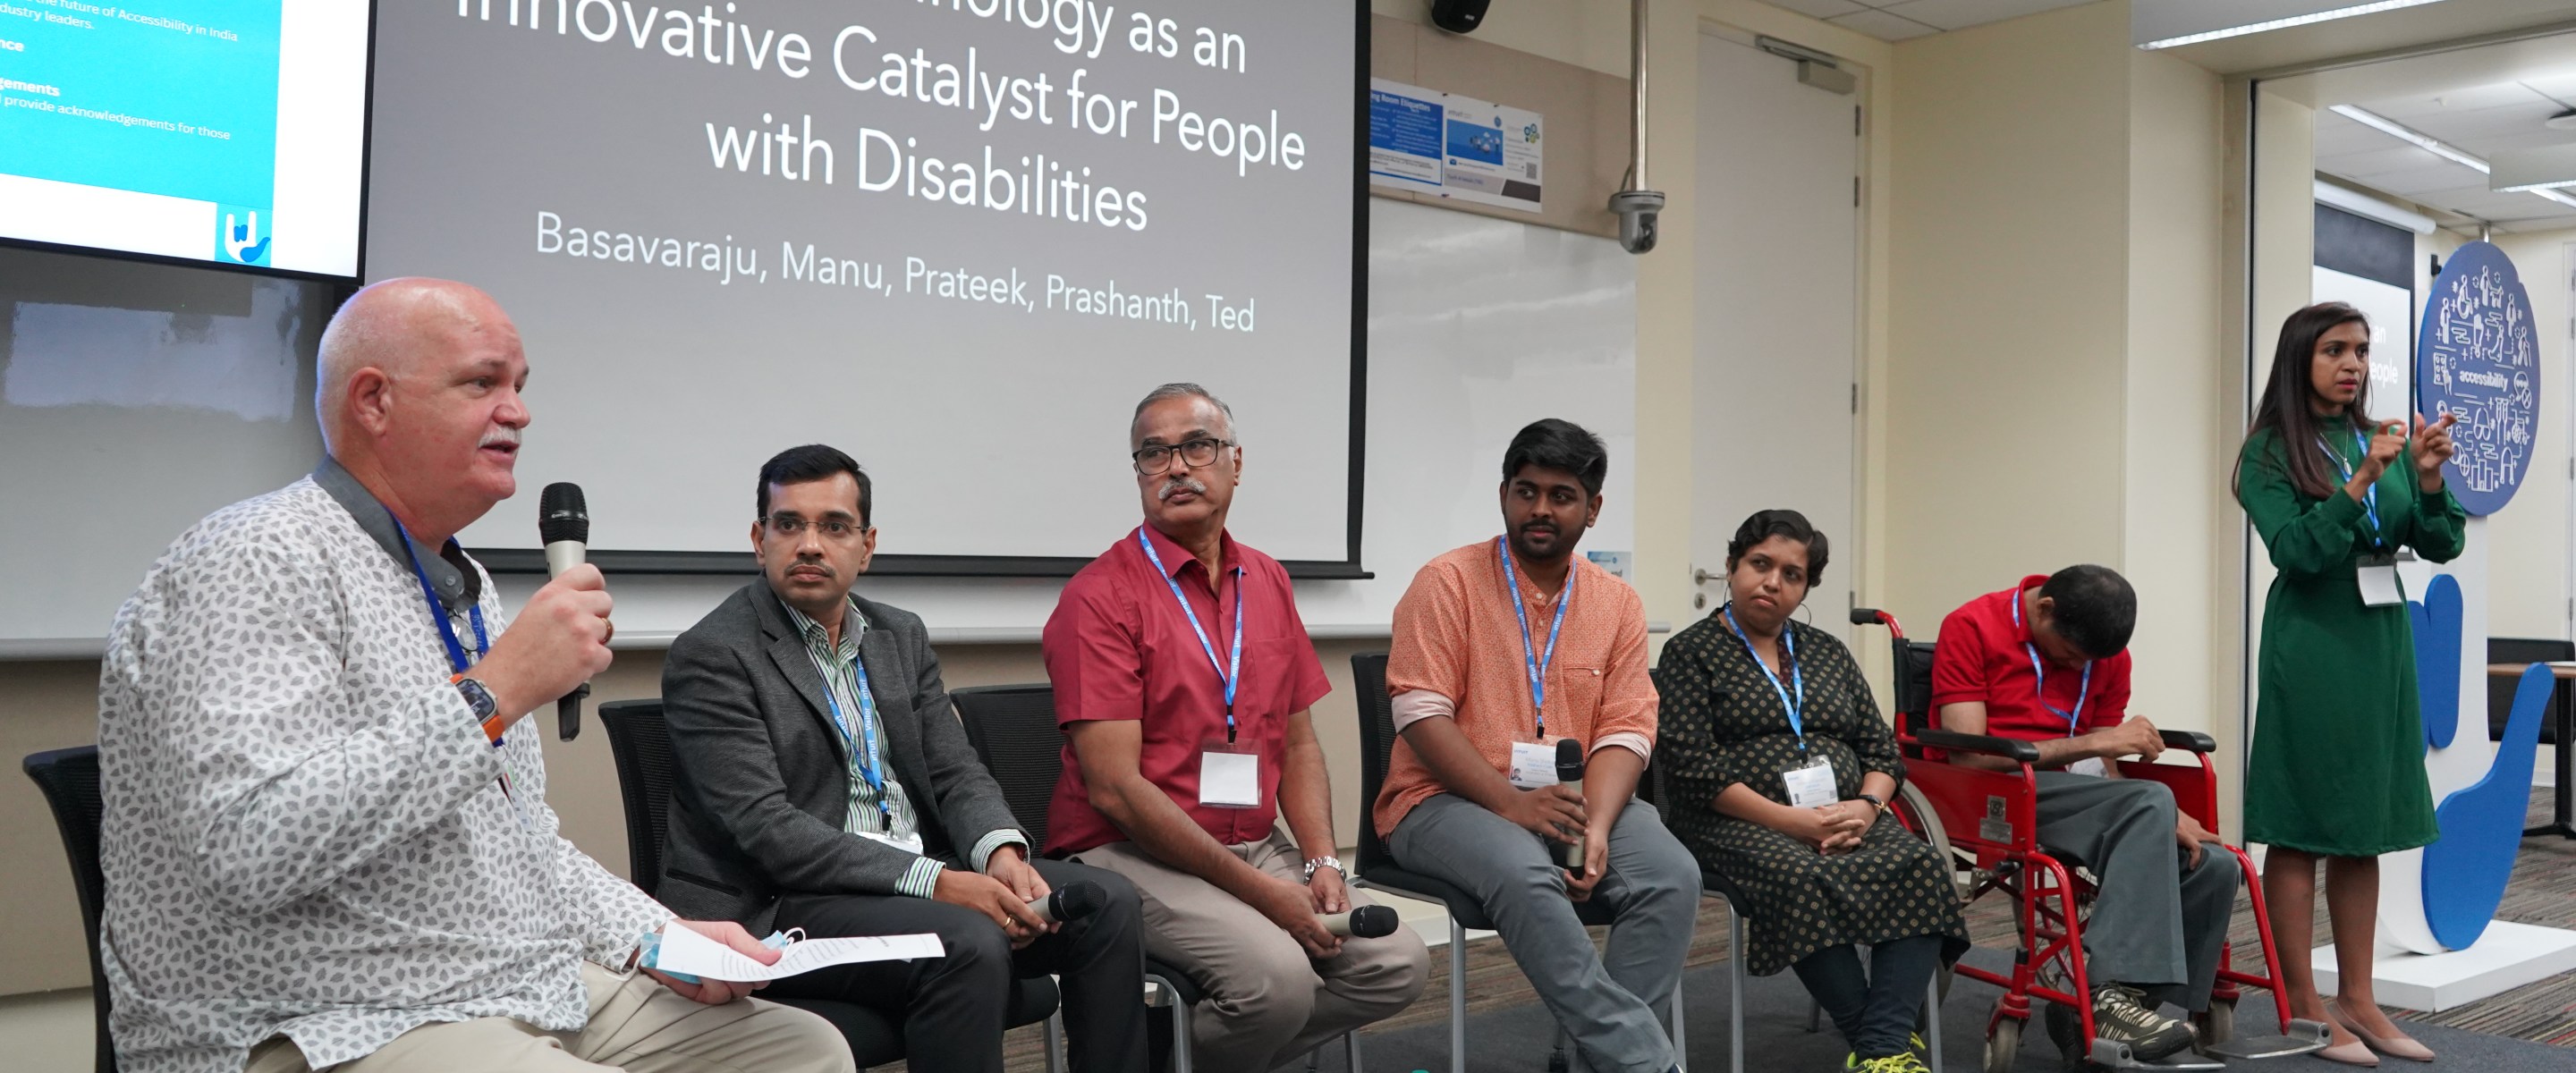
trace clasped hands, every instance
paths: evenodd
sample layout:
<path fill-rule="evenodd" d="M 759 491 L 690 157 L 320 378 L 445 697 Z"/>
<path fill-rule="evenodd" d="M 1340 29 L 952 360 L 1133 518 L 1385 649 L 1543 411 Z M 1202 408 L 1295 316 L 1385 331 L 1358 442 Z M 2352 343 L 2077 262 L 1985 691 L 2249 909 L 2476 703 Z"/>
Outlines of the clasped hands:
<path fill-rule="evenodd" d="M 1608 832 L 1592 830 L 1584 800 L 1578 791 L 1562 784 L 1517 791 L 1503 811 L 1504 818 L 1552 843 L 1573 845 L 1578 835 L 1583 836 L 1584 872 L 1580 877 L 1561 869 L 1569 899 L 1578 903 L 1588 900 L 1607 869 Z"/>
<path fill-rule="evenodd" d="M 1857 848 L 1879 816 L 1880 810 L 1868 801 L 1855 798 L 1810 808 L 1786 807 L 1781 826 L 1784 831 L 1815 848 L 1822 855 L 1839 855 Z"/>

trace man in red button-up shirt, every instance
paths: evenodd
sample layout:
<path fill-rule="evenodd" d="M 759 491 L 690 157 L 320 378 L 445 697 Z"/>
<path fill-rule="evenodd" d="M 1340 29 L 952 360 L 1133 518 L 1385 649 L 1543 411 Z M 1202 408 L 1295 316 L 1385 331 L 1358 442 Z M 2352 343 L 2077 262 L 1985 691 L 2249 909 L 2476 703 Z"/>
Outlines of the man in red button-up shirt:
<path fill-rule="evenodd" d="M 1142 894 L 1149 954 L 1189 975 L 1208 997 L 1193 1017 L 1195 1062 L 1213 1070 L 1267 1070 L 1347 1031 L 1397 1013 L 1419 996 L 1427 971 L 1427 951 L 1409 928 L 1378 939 L 1338 938 L 1320 926 L 1318 914 L 1348 912 L 1353 902 L 1335 853 L 1326 766 L 1307 709 L 1330 690 L 1278 562 L 1231 539 L 1224 524 L 1243 461 L 1229 408 L 1196 384 L 1169 384 L 1147 395 L 1131 423 L 1131 451 L 1146 520 L 1069 581 L 1044 631 L 1043 650 L 1066 743 L 1063 773 L 1050 806 L 1047 851 L 1129 877 Z"/>

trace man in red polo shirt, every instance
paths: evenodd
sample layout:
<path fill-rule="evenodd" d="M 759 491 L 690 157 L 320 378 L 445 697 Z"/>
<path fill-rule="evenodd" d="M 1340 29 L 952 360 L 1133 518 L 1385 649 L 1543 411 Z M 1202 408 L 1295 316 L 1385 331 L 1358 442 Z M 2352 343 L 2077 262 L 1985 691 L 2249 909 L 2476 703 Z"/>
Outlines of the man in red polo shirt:
<path fill-rule="evenodd" d="M 2157 1011 L 2167 1001 L 2195 1014 L 2205 1011 L 2241 875 L 2232 854 L 2203 848 L 2218 839 L 2180 811 L 2164 784 L 2120 777 L 2115 760 L 2133 754 L 2152 761 L 2164 749 L 2158 730 L 2144 717 L 2127 717 L 2132 662 L 2126 650 L 2136 619 L 2136 595 L 2124 578 L 2104 566 L 2079 565 L 1974 599 L 1948 616 L 1941 627 L 1933 668 L 1932 703 L 1936 725 L 1946 730 L 2026 740 L 2038 745 L 2037 841 L 2053 855 L 2090 869 L 2098 881 L 2094 907 L 2084 929 L 2098 1037 L 2127 1042 L 2139 1057 L 2154 1061 L 2192 1044 L 2192 1027 Z M 2051 1003 L 2048 1014 L 2051 1037 L 2071 1053 L 2082 1049 L 2072 1011 Z M 1981 754 L 1951 753 L 1949 762 L 1998 770 L 2017 770 L 2010 761 Z"/>
<path fill-rule="evenodd" d="M 1230 409 L 1196 384 L 1167 384 L 1147 395 L 1134 413 L 1129 444 L 1146 520 L 1069 581 L 1043 633 L 1043 650 L 1066 743 L 1063 773 L 1050 806 L 1047 854 L 1120 873 L 1140 890 L 1148 954 L 1185 972 L 1207 997 L 1193 1016 L 1195 1064 L 1213 1070 L 1266 1071 L 1346 1032 L 1406 1009 L 1426 984 L 1428 952 L 1410 928 L 1376 939 L 1336 938 L 1317 919 L 1368 899 L 1347 890 L 1334 839 L 1326 765 L 1307 709 L 1330 690 L 1280 564 L 1228 536 L 1224 524 L 1243 461 Z"/>

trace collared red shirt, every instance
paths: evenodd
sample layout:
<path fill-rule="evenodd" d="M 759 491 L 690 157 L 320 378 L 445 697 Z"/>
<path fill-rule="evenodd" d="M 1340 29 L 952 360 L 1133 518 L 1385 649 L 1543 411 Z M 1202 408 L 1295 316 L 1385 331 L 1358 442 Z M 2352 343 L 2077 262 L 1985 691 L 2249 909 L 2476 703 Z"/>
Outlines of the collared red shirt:
<path fill-rule="evenodd" d="M 1219 577 L 1211 579 L 1199 559 L 1149 525 L 1140 527 L 1170 573 L 1158 572 L 1130 533 L 1071 578 L 1044 630 L 1042 646 L 1060 725 L 1097 720 L 1141 721 L 1140 771 L 1221 844 L 1236 845 L 1268 837 L 1275 823 L 1287 717 L 1325 697 L 1330 687 L 1297 610 L 1289 577 L 1276 560 L 1223 536 Z M 1220 662 L 1228 662 L 1235 625 L 1236 587 L 1242 585 L 1243 654 L 1234 710 L 1238 744 L 1259 750 L 1259 804 L 1253 808 L 1202 807 L 1198 802 L 1200 757 L 1206 745 L 1225 741 L 1224 686 L 1166 580 L 1179 583 Z M 1089 804 L 1077 759 L 1068 741 L 1049 814 L 1048 853 L 1074 853 L 1130 837 Z"/>
<path fill-rule="evenodd" d="M 891 755 L 881 723 L 871 719 L 866 725 L 881 767 L 885 806 L 880 808 L 880 795 L 863 774 L 864 748 L 845 743 L 849 790 L 844 830 L 854 835 L 889 835 L 898 839 L 917 839 L 920 831 L 919 815 L 887 758 Z M 858 731 L 862 712 L 857 664 L 868 623 L 854 601 L 847 603 L 840 643 L 833 646 L 825 626 L 781 599 L 780 604 L 803 639 L 810 658 L 851 731 Z M 919 855 L 896 886 L 901 893 L 925 899 L 933 897 L 944 862 Z M 991 853 L 1003 845 L 1027 845 L 1026 837 L 1013 828 L 990 832 L 970 853 L 967 861 L 979 872 L 985 871 Z"/>
<path fill-rule="evenodd" d="M 1986 705 L 1988 735 L 2035 741 L 2068 737 L 2118 725 L 2124 720 L 2131 691 L 2131 658 L 2127 651 L 2092 661 L 2091 686 L 2079 699 L 2085 668 L 2054 663 L 2043 652 L 2039 658 L 2046 671 L 2046 706 L 2035 691 L 2040 682 L 2031 661 L 2027 615 L 2017 624 L 2013 613 L 2024 592 L 2046 583 L 2045 575 L 2032 575 L 2011 588 L 1977 597 L 1951 613 L 1943 622 L 1937 640 L 1932 675 L 1932 723 L 1937 726 L 1942 705 L 1979 701 Z M 2080 724 L 2070 728 L 2069 719 L 2048 708 L 2074 713 L 2082 700 Z"/>

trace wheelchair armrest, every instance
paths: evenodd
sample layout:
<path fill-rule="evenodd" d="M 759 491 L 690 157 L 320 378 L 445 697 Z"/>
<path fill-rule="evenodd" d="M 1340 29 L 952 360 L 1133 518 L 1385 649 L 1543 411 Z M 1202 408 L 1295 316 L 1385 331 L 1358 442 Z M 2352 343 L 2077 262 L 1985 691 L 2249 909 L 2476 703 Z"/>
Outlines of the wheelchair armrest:
<path fill-rule="evenodd" d="M 2210 735 L 2199 731 L 2159 730 L 2164 747 L 2196 753 L 2210 753 L 2215 751 L 2216 743 Z"/>
<path fill-rule="evenodd" d="M 2041 758 L 2035 743 L 2017 739 L 1960 733 L 1936 729 L 1926 729 L 1914 734 L 1916 743 L 1934 748 L 1999 756 L 2023 763 L 2035 763 Z"/>

